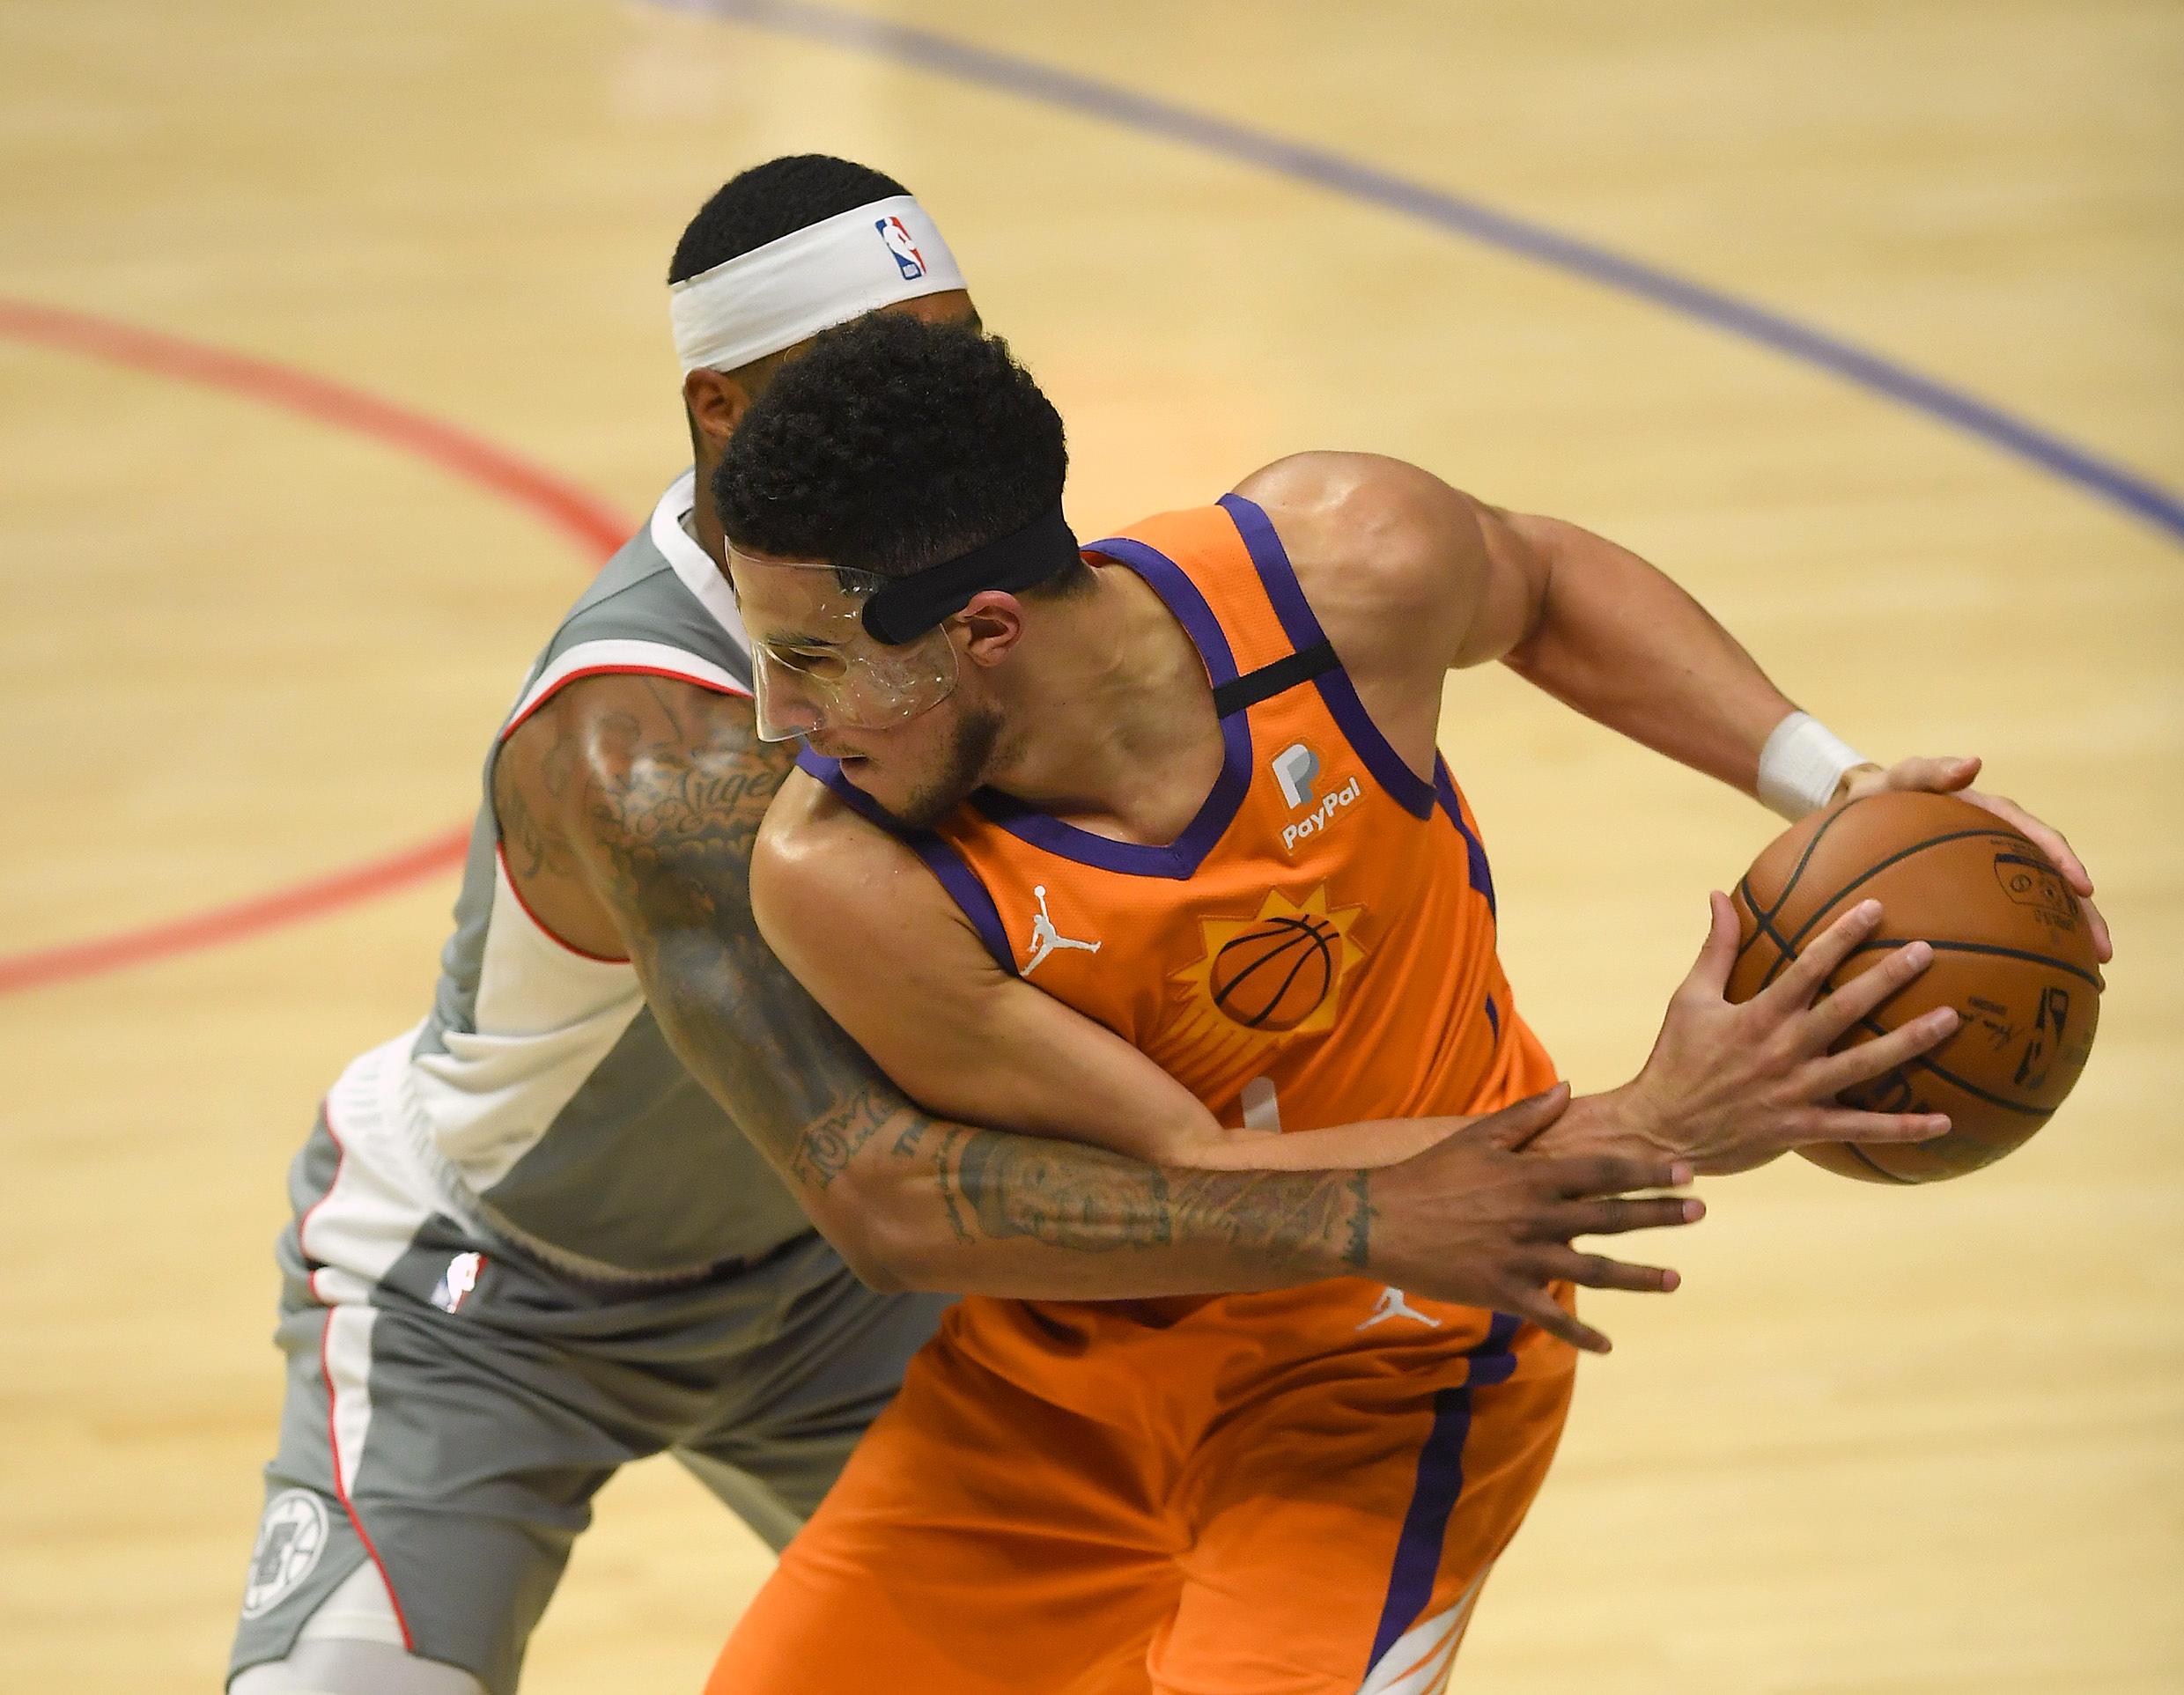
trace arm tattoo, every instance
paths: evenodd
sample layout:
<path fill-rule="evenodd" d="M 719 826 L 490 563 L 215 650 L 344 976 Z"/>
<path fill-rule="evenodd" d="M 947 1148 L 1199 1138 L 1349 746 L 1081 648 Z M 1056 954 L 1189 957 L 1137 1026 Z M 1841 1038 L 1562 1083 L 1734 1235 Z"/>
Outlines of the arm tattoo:
<path fill-rule="evenodd" d="M 757 741 L 745 704 L 648 680 L 620 709 L 597 712 L 579 727 L 586 744 L 567 800 L 580 814 L 600 895 L 618 913 L 653 1011 L 685 1061 L 744 1129 L 808 1188 L 824 1190 L 906 1104 L 771 954 L 758 932 L 748 891 L 751 851 L 767 807 L 793 764 L 790 748 Z"/>
<path fill-rule="evenodd" d="M 1344 1263 L 1361 1272 L 1369 1269 L 1371 1257 L 1371 1225 L 1377 1213 L 1370 1200 L 1370 1172 L 1365 1168 L 1352 1174 L 1347 1184 L 1353 1199 L 1353 1209 L 1343 1255 Z"/>
<path fill-rule="evenodd" d="M 975 1239 L 958 1201 L 954 1164 L 951 1158 L 960 1142 L 966 1137 L 977 1134 L 958 1126 L 949 1128 L 934 1155 L 935 1172 L 941 1198 L 956 1240 L 966 1246 Z"/>
<path fill-rule="evenodd" d="M 750 857 L 764 813 L 792 766 L 786 749 L 757 741 L 742 703 L 706 702 L 646 680 L 647 701 L 598 713 L 564 733 L 575 752 L 549 754 L 550 783 L 583 812 L 599 892 L 619 913 L 654 1011 L 685 1060 L 745 1129 L 808 1190 L 824 1191 L 879 1139 L 895 1160 L 924 1161 L 955 1242 L 964 1247 L 1018 1237 L 1074 1253 L 1214 1244 L 1251 1263 L 1312 1276 L 1333 1263 L 1364 1269 L 1369 1254 L 1373 1213 L 1366 1172 L 1166 1171 L 1096 1147 L 947 1124 L 923 1114 L 886 1080 L 773 957 L 759 934 L 748 893 Z"/>
<path fill-rule="evenodd" d="M 497 761 L 494 806 L 502 846 L 520 876 L 531 880 L 548 873 L 567 876 L 576 869 L 575 857 L 560 834 L 537 815 L 521 783 L 500 780 L 501 766 Z M 550 761 L 568 745 L 565 736 L 547 751 Z"/>
<path fill-rule="evenodd" d="M 902 1102 L 867 1084 L 858 1088 L 804 1130 L 793 1165 L 799 1176 L 823 1189 L 849 1165 L 864 1146 L 892 1122 Z"/>
<path fill-rule="evenodd" d="M 1166 1246 L 1180 1239 L 1223 1242 L 1243 1255 L 1305 1269 L 1324 1264 L 1332 1249 L 1343 1263 L 1362 1270 L 1370 1254 L 1369 1173 L 1214 1170 L 1167 1172 L 1103 1151 L 978 1131 L 964 1145 L 957 1183 L 985 1234 L 992 1237 L 1024 1236 L 1080 1251 Z"/>
<path fill-rule="evenodd" d="M 756 936 L 747 894 L 750 851 L 767 807 L 793 764 L 786 750 L 758 742 L 748 726 L 722 724 L 685 725 L 676 701 L 653 685 L 659 712 L 649 723 L 627 711 L 605 714 L 592 728 L 601 758 L 594 758 L 586 802 L 595 840 L 609 852 L 621 902 L 652 925 L 715 925 L 728 937 Z"/>

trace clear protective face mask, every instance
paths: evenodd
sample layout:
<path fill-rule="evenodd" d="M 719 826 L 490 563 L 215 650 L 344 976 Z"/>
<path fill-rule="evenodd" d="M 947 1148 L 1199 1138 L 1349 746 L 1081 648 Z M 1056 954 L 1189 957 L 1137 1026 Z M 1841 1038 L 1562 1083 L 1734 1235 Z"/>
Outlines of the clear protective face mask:
<path fill-rule="evenodd" d="M 729 547 L 729 568 L 752 651 L 757 730 L 762 741 L 788 741 L 832 730 L 884 731 L 904 725 L 948 699 L 957 684 L 957 656 L 943 625 L 897 645 L 882 643 L 865 626 L 865 604 L 889 580 L 874 573 L 844 570 L 822 563 L 758 560 Z"/>

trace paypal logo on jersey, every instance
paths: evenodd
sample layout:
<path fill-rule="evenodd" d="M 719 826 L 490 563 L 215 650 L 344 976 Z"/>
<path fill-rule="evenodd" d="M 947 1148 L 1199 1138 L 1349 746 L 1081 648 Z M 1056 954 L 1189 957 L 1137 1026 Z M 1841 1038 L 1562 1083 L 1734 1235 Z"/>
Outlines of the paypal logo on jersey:
<path fill-rule="evenodd" d="M 914 281 L 923 278 L 926 273 L 926 268 L 921 254 L 899 217 L 891 216 L 875 221 L 875 228 L 895 260 L 904 281 Z"/>
<path fill-rule="evenodd" d="M 1282 836 L 1285 849 L 1293 851 L 1299 842 L 1324 829 L 1341 810 L 1361 798 L 1361 781 L 1354 776 L 1340 788 L 1315 801 L 1314 782 L 1322 769 L 1317 755 L 1309 745 L 1299 741 L 1280 751 L 1269 763 L 1286 803 L 1293 811 L 1311 806 L 1312 810 L 1284 828 Z"/>
<path fill-rule="evenodd" d="M 1311 784 L 1320 770 L 1318 756 L 1308 745 L 1299 742 L 1289 746 L 1273 758 L 1270 764 L 1287 805 L 1294 810 L 1310 804 L 1314 798 Z"/>

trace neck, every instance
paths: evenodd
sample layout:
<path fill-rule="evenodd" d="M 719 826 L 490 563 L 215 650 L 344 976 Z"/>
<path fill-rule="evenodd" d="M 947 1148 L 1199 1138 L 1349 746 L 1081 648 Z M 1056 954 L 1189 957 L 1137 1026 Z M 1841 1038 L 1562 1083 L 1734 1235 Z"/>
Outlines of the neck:
<path fill-rule="evenodd" d="M 1202 660 L 1189 637 L 1150 587 L 1125 567 L 1104 564 L 1096 570 L 1092 592 L 1053 603 L 1026 632 L 1025 643 L 1038 642 L 1002 705 L 1005 722 L 1037 727 L 1004 738 L 988 785 L 1042 811 L 1119 839 L 1163 845 L 1180 835 L 1203 802 L 1221 769 L 1222 744 Z"/>
<path fill-rule="evenodd" d="M 719 454 L 700 431 L 693 431 L 695 474 L 693 521 L 698 542 L 716 565 L 725 566 L 726 551 L 724 533 L 714 505 L 712 491 L 713 473 L 719 462 Z"/>

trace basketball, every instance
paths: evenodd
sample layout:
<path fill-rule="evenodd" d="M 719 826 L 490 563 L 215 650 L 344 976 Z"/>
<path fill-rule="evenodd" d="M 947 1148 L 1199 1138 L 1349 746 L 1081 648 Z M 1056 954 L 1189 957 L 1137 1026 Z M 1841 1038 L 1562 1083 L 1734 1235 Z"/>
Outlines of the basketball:
<path fill-rule="evenodd" d="M 1330 991 L 1333 974 L 1333 945 L 1339 935 L 1335 926 L 1323 917 L 1270 916 L 1227 942 L 1214 956 L 1209 986 L 1215 1004 L 1232 1019 L 1250 1028 L 1280 1032 L 1294 1029 L 1312 1014 Z"/>
<path fill-rule="evenodd" d="M 1831 990 L 1914 939 L 1929 942 L 1934 960 L 1922 974 L 1883 1005 L 1848 1041 L 1868 1040 L 1943 1004 L 1955 1006 L 1963 1023 L 1939 1048 L 1842 1095 L 1844 1104 L 1878 1112 L 1946 1112 L 1953 1128 L 1932 1142 L 1862 1147 L 1830 1142 L 1799 1150 L 1827 1170 L 1866 1181 L 1919 1183 L 1958 1176 L 1993 1162 L 2029 1139 L 2069 1094 L 2091 1052 L 2103 985 L 2089 925 L 2062 876 L 2032 843 L 1988 811 L 1951 795 L 1892 792 L 1835 806 L 1797 824 L 1762 851 L 1733 893 L 1742 933 L 1727 997 L 1739 1003 L 1760 991 L 1849 906 L 1870 897 L 1884 903 L 1881 928 L 1853 953 L 1826 985 Z"/>

